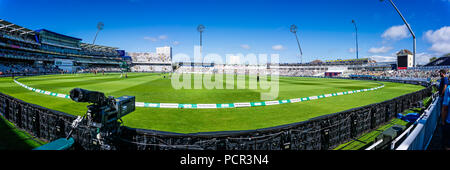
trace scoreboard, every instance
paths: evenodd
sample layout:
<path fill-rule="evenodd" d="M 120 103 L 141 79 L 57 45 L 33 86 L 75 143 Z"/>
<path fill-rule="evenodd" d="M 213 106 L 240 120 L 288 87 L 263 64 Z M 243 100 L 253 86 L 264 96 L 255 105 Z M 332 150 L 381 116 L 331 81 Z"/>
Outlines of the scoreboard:
<path fill-rule="evenodd" d="M 411 67 L 413 67 L 413 56 L 410 54 L 401 52 L 397 54 L 397 69 L 407 69 Z"/>

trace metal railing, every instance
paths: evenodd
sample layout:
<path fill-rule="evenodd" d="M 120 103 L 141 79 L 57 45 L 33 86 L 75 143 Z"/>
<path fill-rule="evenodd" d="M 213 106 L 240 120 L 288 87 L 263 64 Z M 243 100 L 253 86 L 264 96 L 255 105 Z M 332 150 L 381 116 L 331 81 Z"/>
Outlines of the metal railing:
<path fill-rule="evenodd" d="M 398 142 L 403 136 L 407 135 L 406 139 L 395 149 L 398 150 L 426 150 L 432 138 L 438 122 L 441 110 L 441 103 L 439 97 L 433 97 L 433 102 L 428 108 L 415 123 L 412 127 L 412 132 L 411 129 L 406 131 L 401 135 L 392 143 L 391 148 L 395 148 L 395 142 Z"/>
<path fill-rule="evenodd" d="M 373 144 L 364 150 L 372 150 L 383 142 L 383 139 L 382 139 L 378 141 Z"/>

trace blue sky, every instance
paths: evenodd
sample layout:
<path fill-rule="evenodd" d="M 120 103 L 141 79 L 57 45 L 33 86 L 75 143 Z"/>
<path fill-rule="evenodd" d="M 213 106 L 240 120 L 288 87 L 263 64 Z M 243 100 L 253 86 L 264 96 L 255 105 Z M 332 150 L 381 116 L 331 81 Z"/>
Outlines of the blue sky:
<path fill-rule="evenodd" d="M 356 20 L 358 27 L 360 57 L 372 57 L 379 61 L 392 61 L 394 53 L 402 49 L 412 50 L 412 38 L 403 26 L 403 22 L 389 2 L 379 2 L 379 0 L 301 0 L 293 1 L 279 0 L 275 1 L 267 0 L 143 0 L 0 0 L 0 18 L 34 30 L 45 28 L 56 32 L 83 39 L 83 42 L 91 43 L 95 35 L 97 22 L 102 21 L 105 25 L 104 29 L 99 35 L 96 44 L 115 46 L 130 52 L 155 51 L 155 47 L 165 45 L 173 45 L 173 53 L 183 53 L 193 56 L 194 46 L 199 44 L 199 34 L 196 30 L 198 23 L 206 26 L 203 38 L 205 53 L 216 53 L 223 56 L 227 54 L 241 53 L 245 55 L 249 53 L 279 53 L 281 62 L 299 62 L 298 51 L 295 36 L 288 31 L 291 24 L 296 24 L 303 52 L 303 61 L 356 58 L 355 50 L 355 34 L 351 19 Z M 418 63 L 423 62 L 432 56 L 438 56 L 450 52 L 450 0 L 393 0 L 412 27 L 417 37 Z"/>

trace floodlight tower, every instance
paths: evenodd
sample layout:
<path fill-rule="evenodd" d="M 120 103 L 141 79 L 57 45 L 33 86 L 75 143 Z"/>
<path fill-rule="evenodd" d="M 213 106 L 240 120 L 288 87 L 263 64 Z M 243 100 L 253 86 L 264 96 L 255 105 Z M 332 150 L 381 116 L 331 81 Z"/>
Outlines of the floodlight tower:
<path fill-rule="evenodd" d="M 355 20 L 352 20 L 353 25 L 354 23 L 356 34 L 356 56 L 357 54 L 356 59 L 359 59 L 359 54 L 358 39 L 358 31 L 357 26 Z"/>
<path fill-rule="evenodd" d="M 200 34 L 200 47 L 202 47 L 202 32 L 204 31 L 205 27 L 204 25 L 200 24 L 199 26 L 198 24 L 197 30 Z"/>
<path fill-rule="evenodd" d="M 393 2 L 394 1 L 390 0 L 389 1 L 391 4 L 395 9 L 402 19 L 406 25 L 410 32 L 413 38 L 413 67 L 416 67 L 416 37 L 410 26 L 407 22 L 406 20 L 396 6 Z M 380 2 L 382 2 L 385 0 L 380 0 Z"/>
<path fill-rule="evenodd" d="M 93 43 L 94 45 L 98 34 L 102 29 L 103 31 L 104 23 L 103 22 L 99 22 L 97 25 L 97 32 L 94 38 Z"/>
<path fill-rule="evenodd" d="M 297 26 L 293 24 L 292 26 L 291 24 L 290 31 L 290 32 L 294 33 L 296 38 L 300 53 L 300 57 L 301 61 L 300 63 L 302 63 L 302 55 L 303 55 L 299 40 L 297 34 L 298 27 Z"/>

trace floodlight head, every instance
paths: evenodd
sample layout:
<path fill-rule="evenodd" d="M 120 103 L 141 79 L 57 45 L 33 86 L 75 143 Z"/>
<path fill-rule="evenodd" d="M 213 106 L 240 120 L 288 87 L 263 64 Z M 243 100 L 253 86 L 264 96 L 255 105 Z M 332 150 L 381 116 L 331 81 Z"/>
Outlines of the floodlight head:
<path fill-rule="evenodd" d="M 296 33 L 298 28 L 294 23 L 292 26 L 291 24 L 290 31 L 290 32 L 295 33 Z"/>
<path fill-rule="evenodd" d="M 205 26 L 201 24 L 199 25 L 198 25 L 197 29 L 199 32 L 203 32 L 205 28 Z"/>
<path fill-rule="evenodd" d="M 99 22 L 97 25 L 98 30 L 103 30 L 104 24 L 103 22 Z"/>

